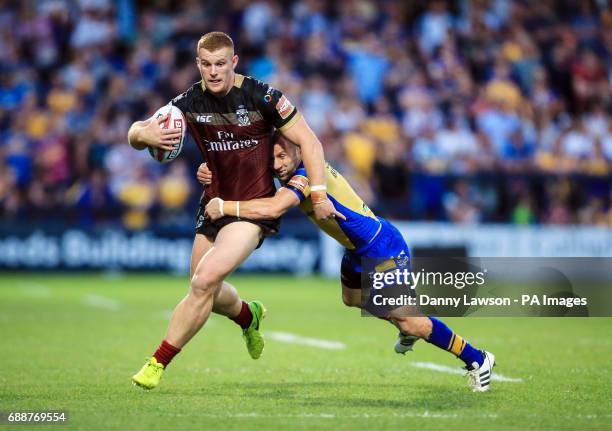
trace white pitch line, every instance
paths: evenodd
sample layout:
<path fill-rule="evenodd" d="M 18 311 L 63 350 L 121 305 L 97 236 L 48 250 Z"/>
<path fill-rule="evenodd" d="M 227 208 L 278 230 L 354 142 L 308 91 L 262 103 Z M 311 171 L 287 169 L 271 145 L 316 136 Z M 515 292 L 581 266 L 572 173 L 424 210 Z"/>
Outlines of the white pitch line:
<path fill-rule="evenodd" d="M 185 414 L 167 411 L 162 413 L 164 416 L 179 417 L 200 417 L 221 419 L 226 418 L 282 418 L 305 419 L 309 418 L 320 419 L 366 419 L 389 418 L 413 418 L 436 419 L 494 419 L 503 418 L 504 416 L 497 413 L 483 413 L 477 414 L 451 413 L 433 412 L 425 410 L 421 412 L 379 413 L 357 413 L 353 414 L 335 413 L 301 413 L 271 414 L 255 412 L 230 412 L 223 414 L 196 412 L 192 412 Z M 587 419 L 587 420 L 612 418 L 612 414 L 586 414 L 588 415 L 578 414 L 579 415 L 555 416 L 570 419 Z M 536 417 L 541 418 L 547 416 L 540 414 L 528 414 L 527 417 Z"/>
<path fill-rule="evenodd" d="M 418 418 L 441 419 L 471 418 L 475 419 L 479 418 L 494 419 L 499 416 L 495 413 L 488 413 L 473 415 L 468 415 L 453 413 L 447 413 L 425 411 L 421 412 L 383 413 L 367 413 L 347 414 L 325 413 L 305 413 L 283 414 L 264 414 L 256 412 L 244 413 L 237 412 L 224 414 L 204 413 L 176 414 L 178 413 L 169 414 L 172 416 L 188 416 L 192 417 L 225 418 L 304 418 L 343 419 L 349 418 L 354 419 L 385 418 Z"/>
<path fill-rule="evenodd" d="M 447 373 L 452 374 L 458 374 L 460 375 L 465 374 L 465 371 L 460 369 L 443 365 L 433 363 L 429 362 L 410 362 L 411 365 L 418 368 Z M 491 379 L 496 381 L 507 382 L 523 382 L 523 378 L 513 378 L 505 376 L 495 372 L 493 372 Z"/>
<path fill-rule="evenodd" d="M 121 307 L 121 303 L 117 300 L 93 294 L 89 294 L 84 297 L 85 303 L 91 307 L 115 311 L 119 310 Z"/>
<path fill-rule="evenodd" d="M 266 334 L 270 339 L 281 342 L 292 344 L 296 344 L 331 350 L 341 350 L 346 348 L 346 345 L 342 342 L 327 340 L 305 337 L 299 335 L 283 332 L 268 332 Z"/>

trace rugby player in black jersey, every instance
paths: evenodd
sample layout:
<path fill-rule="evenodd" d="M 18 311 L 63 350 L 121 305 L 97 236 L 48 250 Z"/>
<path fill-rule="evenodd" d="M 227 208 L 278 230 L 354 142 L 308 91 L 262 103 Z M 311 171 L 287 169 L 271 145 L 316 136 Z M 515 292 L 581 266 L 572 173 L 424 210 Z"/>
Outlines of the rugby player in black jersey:
<path fill-rule="evenodd" d="M 196 224 L 196 233 L 192 251 L 190 288 L 188 294 L 176 307 L 169 323 L 165 337 L 152 357 L 132 379 L 135 384 L 146 389 L 152 389 L 158 385 L 164 370 L 173 358 L 202 327 L 212 312 L 224 315 L 235 321 L 242 328 L 248 351 L 252 358 L 257 359 L 262 353 L 264 341 L 259 329 L 266 310 L 259 301 L 243 302 L 234 287 L 224 281 L 261 243 L 264 237 L 277 231 L 279 220 L 274 218 L 251 220 L 246 218 L 224 217 L 212 221 L 204 217 L 204 207 L 211 199 L 246 200 L 274 196 L 273 174 L 269 170 L 272 134 L 277 130 L 301 148 L 304 161 L 309 173 L 315 217 L 320 220 L 333 218 L 338 214 L 326 193 L 326 180 L 322 145 L 299 112 L 281 92 L 258 80 L 235 73 L 238 57 L 234 52 L 233 40 L 222 31 L 204 34 L 198 41 L 196 63 L 202 79 L 170 102 L 181 110 L 187 122 L 187 126 L 215 178 L 203 194 Z M 160 129 L 158 121 L 152 119 L 134 122 L 128 133 L 128 141 L 136 150 L 144 150 L 148 146 L 171 151 L 181 137 L 179 129 Z"/>

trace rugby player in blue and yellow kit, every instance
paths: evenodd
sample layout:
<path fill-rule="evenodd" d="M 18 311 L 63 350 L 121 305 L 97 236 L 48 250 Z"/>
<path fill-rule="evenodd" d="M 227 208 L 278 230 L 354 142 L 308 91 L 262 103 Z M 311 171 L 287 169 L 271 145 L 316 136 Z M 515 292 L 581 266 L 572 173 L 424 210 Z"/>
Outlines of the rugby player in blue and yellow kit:
<path fill-rule="evenodd" d="M 248 219 L 277 219 L 295 205 L 307 215 L 312 222 L 342 245 L 345 249 L 341 270 L 342 295 L 343 301 L 347 306 L 362 307 L 361 277 L 363 260 L 369 258 L 378 259 L 382 257 L 406 258 L 410 256 L 408 247 L 399 230 L 386 220 L 375 215 L 340 174 L 330 165 L 326 164 L 327 196 L 332 202 L 337 212 L 334 218 L 318 220 L 313 216 L 313 205 L 308 177 L 302 162 L 299 148 L 280 135 L 276 135 L 273 148 L 273 171 L 283 185 L 273 197 L 244 201 L 224 201 L 219 198 L 212 199 L 205 208 L 206 213 L 213 221 L 226 215 Z M 395 347 L 397 353 L 406 353 L 419 338 L 454 354 L 465 363 L 470 386 L 474 392 L 483 392 L 489 389 L 495 359 L 492 353 L 475 348 L 441 321 L 433 317 L 415 315 L 411 316 L 394 315 L 392 311 L 385 318 L 393 323 L 401 332 Z M 198 171 L 198 179 L 205 184 L 213 177 L 204 163 Z"/>

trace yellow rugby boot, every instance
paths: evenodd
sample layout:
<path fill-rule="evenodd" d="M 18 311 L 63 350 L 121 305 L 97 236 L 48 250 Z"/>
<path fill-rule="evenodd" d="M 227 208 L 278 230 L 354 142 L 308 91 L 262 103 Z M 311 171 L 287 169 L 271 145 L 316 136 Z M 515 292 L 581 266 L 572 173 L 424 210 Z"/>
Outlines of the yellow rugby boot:
<path fill-rule="evenodd" d="M 261 355 L 263 351 L 265 343 L 263 336 L 260 331 L 260 324 L 266 314 L 266 310 L 261 302 L 256 300 L 248 303 L 249 308 L 253 316 L 250 326 L 243 330 L 243 337 L 245 341 L 248 352 L 253 359 L 258 359 Z"/>
<path fill-rule="evenodd" d="M 159 383 L 164 371 L 164 365 L 158 362 L 155 357 L 151 357 L 140 370 L 140 371 L 133 376 L 132 377 L 133 384 L 142 388 L 148 390 L 155 388 Z"/>

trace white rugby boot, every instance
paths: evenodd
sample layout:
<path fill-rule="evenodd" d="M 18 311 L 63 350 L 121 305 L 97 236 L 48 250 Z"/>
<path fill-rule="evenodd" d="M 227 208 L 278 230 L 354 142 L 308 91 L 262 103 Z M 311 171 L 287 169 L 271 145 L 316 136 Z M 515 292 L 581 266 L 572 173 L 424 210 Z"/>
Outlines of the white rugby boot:
<path fill-rule="evenodd" d="M 480 367 L 475 361 L 473 364 L 473 368 L 467 371 L 466 375 L 468 379 L 469 386 L 473 392 L 485 392 L 489 390 L 493 369 L 495 365 L 495 357 L 492 353 L 482 350 L 484 358 L 483 364 Z"/>

